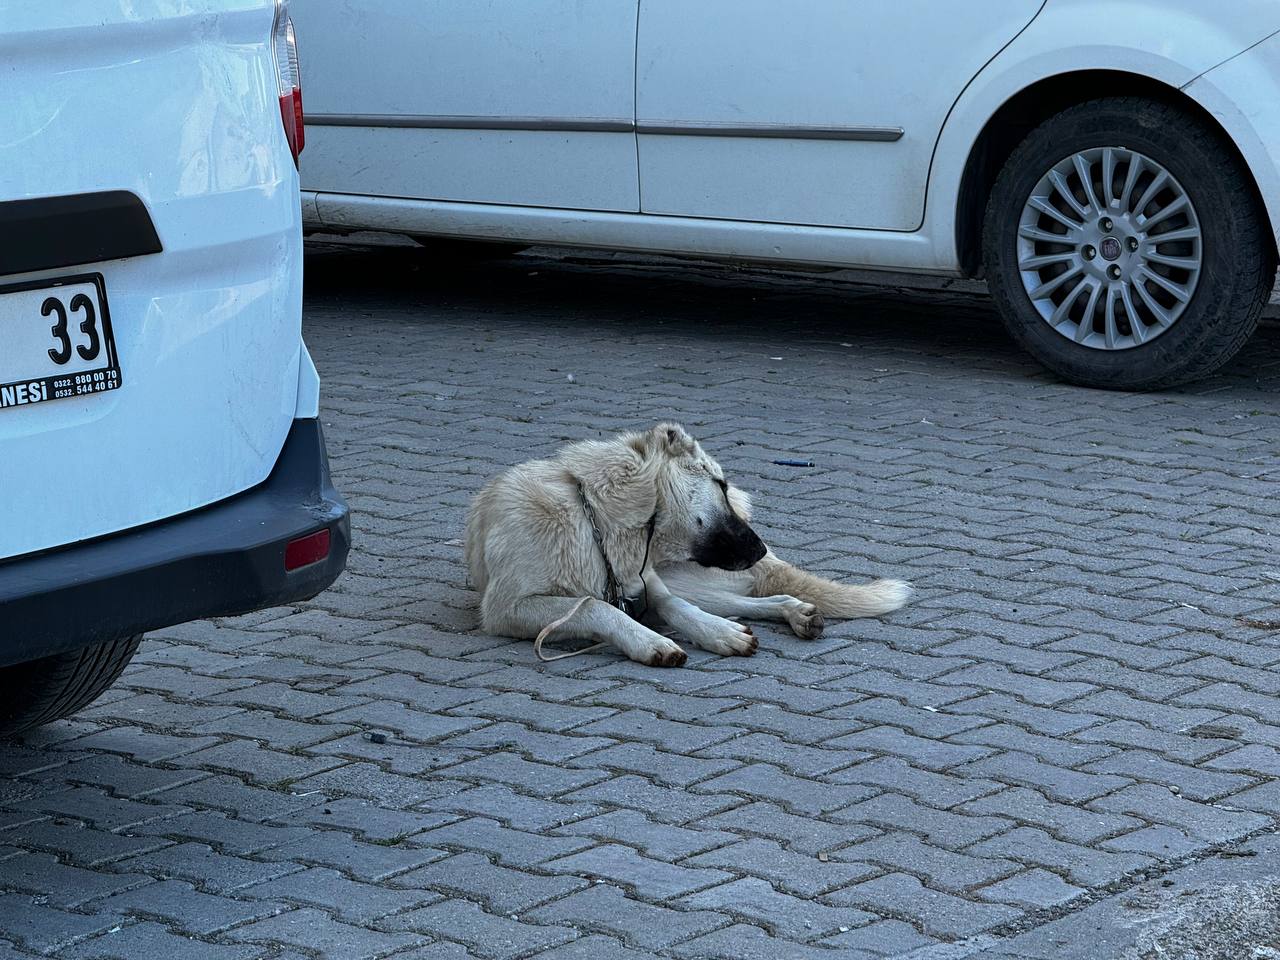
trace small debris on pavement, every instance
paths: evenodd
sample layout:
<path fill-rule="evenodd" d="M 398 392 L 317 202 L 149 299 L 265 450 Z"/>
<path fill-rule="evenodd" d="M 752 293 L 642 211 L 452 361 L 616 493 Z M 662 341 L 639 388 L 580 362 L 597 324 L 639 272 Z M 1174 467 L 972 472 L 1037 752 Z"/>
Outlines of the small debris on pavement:
<path fill-rule="evenodd" d="M 809 460 L 789 459 L 776 459 L 771 462 L 776 465 L 798 467 L 808 467 L 810 468 L 815 466 L 814 462 Z"/>
<path fill-rule="evenodd" d="M 375 744 L 384 744 L 388 741 L 388 736 L 385 732 L 379 731 L 367 731 L 363 734 L 365 739 Z"/>

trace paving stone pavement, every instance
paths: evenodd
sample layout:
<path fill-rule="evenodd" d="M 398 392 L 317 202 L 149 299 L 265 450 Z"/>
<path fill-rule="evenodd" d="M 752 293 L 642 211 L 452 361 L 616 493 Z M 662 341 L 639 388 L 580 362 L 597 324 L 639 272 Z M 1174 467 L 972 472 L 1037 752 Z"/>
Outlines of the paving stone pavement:
<path fill-rule="evenodd" d="M 1268 325 L 1224 376 L 1163 395 L 1107 394 L 1058 385 L 1009 345 L 983 298 L 964 289 L 907 290 L 749 269 L 534 251 L 502 263 L 434 265 L 412 249 L 338 251 L 320 246 L 309 254 L 306 336 L 324 380 L 323 413 L 335 475 L 354 508 L 355 541 L 347 574 L 314 602 L 156 632 L 117 686 L 83 714 L 0 747 L 0 958 L 398 958 L 822 958 L 1043 956 L 1028 935 L 1278 829 L 1280 806 L 1280 566 L 1275 551 L 1280 326 Z M 681 419 L 758 502 L 758 528 L 782 555 L 834 577 L 902 576 L 916 583 L 914 603 L 886 620 L 837 623 L 811 643 L 763 625 L 754 659 L 723 659 L 693 650 L 683 670 L 641 668 L 609 652 L 540 665 L 528 645 L 479 634 L 458 540 L 467 499 L 493 471 L 569 441 L 664 419 Z M 813 469 L 774 465 L 781 457 L 813 460 Z"/>

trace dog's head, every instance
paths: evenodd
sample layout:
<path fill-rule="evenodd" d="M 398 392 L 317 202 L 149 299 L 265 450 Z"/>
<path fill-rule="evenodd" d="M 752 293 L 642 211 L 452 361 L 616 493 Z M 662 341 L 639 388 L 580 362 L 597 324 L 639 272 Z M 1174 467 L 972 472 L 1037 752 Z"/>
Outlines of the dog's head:
<path fill-rule="evenodd" d="M 632 436 L 631 443 L 644 457 L 656 459 L 657 517 L 655 540 L 660 541 L 663 554 L 674 559 L 691 559 L 704 566 L 737 571 L 751 567 L 766 555 L 766 546 L 749 525 L 750 503 L 746 494 L 728 484 L 721 468 L 681 426 L 663 423 L 644 434 Z"/>

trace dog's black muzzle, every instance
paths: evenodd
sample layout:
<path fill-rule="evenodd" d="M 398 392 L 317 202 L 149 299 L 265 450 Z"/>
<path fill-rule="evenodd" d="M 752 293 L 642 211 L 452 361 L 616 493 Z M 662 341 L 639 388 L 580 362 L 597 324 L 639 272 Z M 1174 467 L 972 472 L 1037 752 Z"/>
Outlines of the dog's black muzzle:
<path fill-rule="evenodd" d="M 750 526 L 732 512 L 716 527 L 695 543 L 691 558 L 701 565 L 732 571 L 745 570 L 760 561 L 767 552 L 766 546 Z"/>

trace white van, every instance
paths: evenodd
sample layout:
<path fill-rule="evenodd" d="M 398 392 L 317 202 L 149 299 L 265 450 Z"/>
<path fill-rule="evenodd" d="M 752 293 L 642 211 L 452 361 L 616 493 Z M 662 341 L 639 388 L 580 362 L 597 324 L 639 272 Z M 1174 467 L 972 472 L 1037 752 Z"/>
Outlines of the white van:
<path fill-rule="evenodd" d="M 318 411 L 318 377 L 301 337 L 302 252 L 296 159 L 303 140 L 297 62 L 287 10 L 273 0 L 130 1 L 0 2 L 0 306 L 0 733 L 70 714 L 100 694 L 127 664 L 144 631 L 207 616 L 238 613 L 313 596 L 343 569 L 349 543 L 348 509 L 330 482 Z"/>
<path fill-rule="evenodd" d="M 1280 207 L 1280 4 L 1272 0 L 892 0 L 380 0 L 376 3 L 300 0 L 296 12 L 309 72 L 308 151 L 302 170 L 307 227 L 334 232 L 375 229 L 422 237 L 567 244 L 778 262 L 821 264 L 986 278 L 1010 333 L 1064 379 L 1101 387 L 1156 388 L 1204 376 L 1231 359 L 1254 330 L 1275 274 Z"/>

